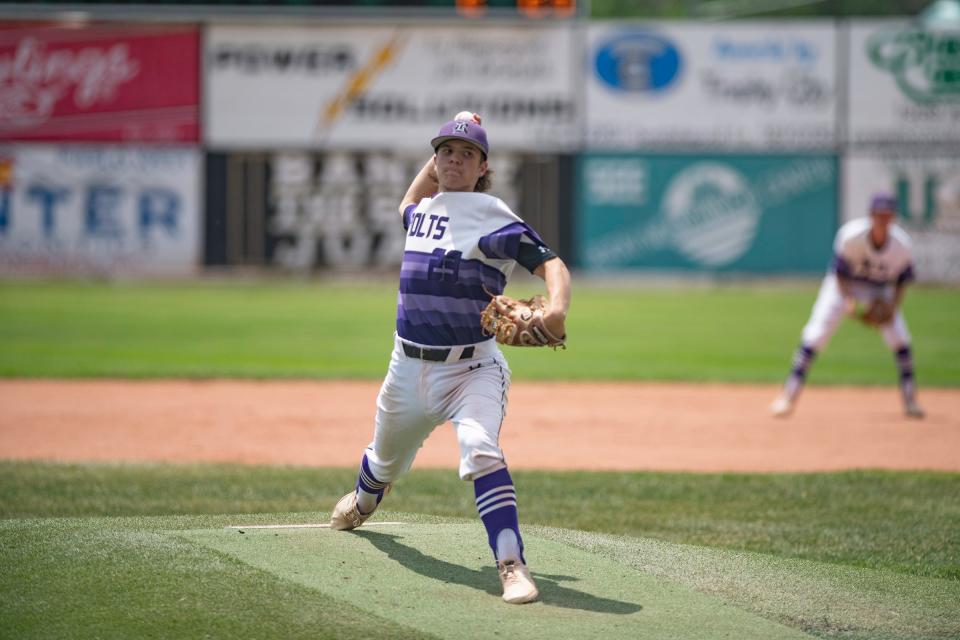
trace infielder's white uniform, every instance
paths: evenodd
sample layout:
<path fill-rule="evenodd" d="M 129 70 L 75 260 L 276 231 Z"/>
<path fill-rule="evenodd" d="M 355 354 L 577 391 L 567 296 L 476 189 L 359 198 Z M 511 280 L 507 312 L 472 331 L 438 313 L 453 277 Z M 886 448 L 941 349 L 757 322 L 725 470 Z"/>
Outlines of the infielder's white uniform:
<path fill-rule="evenodd" d="M 383 483 L 390 483 L 409 469 L 419 448 L 436 426 L 450 420 L 455 428 L 460 450 L 459 474 L 464 481 L 506 465 L 498 440 L 510 383 L 510 370 L 494 339 L 483 334 L 478 317 L 492 296 L 502 293 L 513 270 L 521 244 L 534 245 L 543 255 L 553 255 L 537 234 L 497 198 L 480 192 L 443 192 L 408 207 L 403 214 L 407 235 L 400 275 L 395 343 L 388 372 L 378 395 L 375 434 L 366 454 L 372 474 Z"/>
<path fill-rule="evenodd" d="M 883 247 L 875 247 L 870 238 L 871 221 L 869 216 L 852 220 L 841 227 L 835 237 L 833 263 L 822 284 L 810 318 L 802 332 L 802 343 L 818 352 L 824 348 L 838 327 L 847 309 L 838 282 L 838 275 L 847 278 L 851 295 L 859 302 L 866 304 L 879 297 L 893 300 L 895 286 L 911 281 L 914 277 L 911 240 L 905 231 L 898 226 L 891 224 L 887 241 Z M 909 345 L 911 339 L 902 311 L 898 308 L 892 322 L 882 326 L 880 330 L 887 345 L 893 350 Z"/>

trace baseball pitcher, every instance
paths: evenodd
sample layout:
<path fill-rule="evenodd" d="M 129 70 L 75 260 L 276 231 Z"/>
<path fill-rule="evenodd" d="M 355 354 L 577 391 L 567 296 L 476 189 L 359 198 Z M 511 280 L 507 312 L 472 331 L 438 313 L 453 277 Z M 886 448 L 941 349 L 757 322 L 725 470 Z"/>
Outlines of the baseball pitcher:
<path fill-rule="evenodd" d="M 488 137 L 477 114 L 462 111 L 431 140 L 435 153 L 415 177 L 399 208 L 407 234 L 400 273 L 395 339 L 389 369 L 378 396 L 374 435 L 362 458 L 356 488 L 335 504 L 330 524 L 333 529 L 348 530 L 359 526 L 372 515 L 393 482 L 410 469 L 420 445 L 438 425 L 451 421 L 460 449 L 459 476 L 474 485 L 476 508 L 485 527 L 499 573 L 506 603 L 526 603 L 537 598 L 538 592 L 526 564 L 518 520 L 516 492 L 498 441 L 510 384 L 510 370 L 498 344 L 563 347 L 566 336 L 565 321 L 570 302 L 570 275 L 563 261 L 503 201 L 486 193 L 491 184 Z M 548 296 L 520 302 L 502 294 L 516 263 L 544 279 Z"/>

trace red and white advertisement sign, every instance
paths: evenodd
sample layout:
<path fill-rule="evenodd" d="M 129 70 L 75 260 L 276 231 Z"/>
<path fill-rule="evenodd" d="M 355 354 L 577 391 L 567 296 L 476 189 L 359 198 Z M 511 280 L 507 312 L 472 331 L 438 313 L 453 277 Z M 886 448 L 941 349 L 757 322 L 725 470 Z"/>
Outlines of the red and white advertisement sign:
<path fill-rule="evenodd" d="M 199 31 L 195 27 L 163 26 L 86 26 L 79 28 L 11 23 L 0 23 L 0 140 L 16 141 L 193 142 L 199 140 Z"/>

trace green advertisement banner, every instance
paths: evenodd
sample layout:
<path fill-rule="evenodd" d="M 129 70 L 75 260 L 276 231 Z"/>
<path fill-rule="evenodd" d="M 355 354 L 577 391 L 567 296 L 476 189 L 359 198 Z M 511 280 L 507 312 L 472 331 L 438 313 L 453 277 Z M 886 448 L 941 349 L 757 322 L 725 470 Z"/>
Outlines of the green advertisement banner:
<path fill-rule="evenodd" d="M 838 162 L 834 155 L 656 155 L 596 153 L 579 157 L 575 246 L 578 266 L 590 271 L 636 270 L 768 274 L 806 274 L 824 272 L 832 254 L 832 240 L 837 227 Z"/>

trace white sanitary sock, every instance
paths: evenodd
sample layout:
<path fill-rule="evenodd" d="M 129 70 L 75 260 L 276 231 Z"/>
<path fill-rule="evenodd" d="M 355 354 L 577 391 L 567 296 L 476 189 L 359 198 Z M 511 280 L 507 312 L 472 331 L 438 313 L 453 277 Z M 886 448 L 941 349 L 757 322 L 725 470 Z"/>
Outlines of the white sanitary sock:
<path fill-rule="evenodd" d="M 518 539 L 513 529 L 506 528 L 502 530 L 498 533 L 496 542 L 497 546 L 497 557 L 501 562 L 509 560 L 514 560 L 519 562 L 521 557 Z"/>
<path fill-rule="evenodd" d="M 372 513 L 376 508 L 378 504 L 378 494 L 374 493 L 369 493 L 361 489 L 357 489 L 357 502 L 358 508 L 361 514 L 366 515 Z"/>

